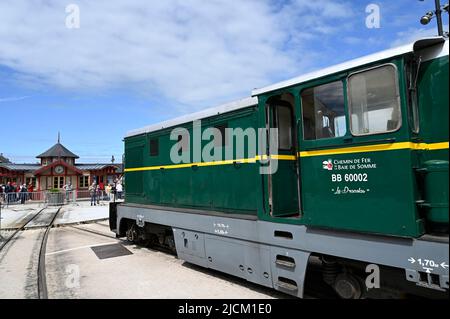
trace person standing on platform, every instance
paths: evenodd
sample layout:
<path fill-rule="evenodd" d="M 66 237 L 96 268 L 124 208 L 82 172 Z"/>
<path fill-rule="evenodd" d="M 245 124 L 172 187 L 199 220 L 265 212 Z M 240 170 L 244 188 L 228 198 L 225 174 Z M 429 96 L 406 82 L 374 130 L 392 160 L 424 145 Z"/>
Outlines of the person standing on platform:
<path fill-rule="evenodd" d="M 97 201 L 98 206 L 100 203 L 100 199 L 102 192 L 100 186 L 101 185 L 97 185 L 96 187 Z"/>
<path fill-rule="evenodd" d="M 66 200 L 68 202 L 69 202 L 71 193 L 72 193 L 72 186 L 71 182 L 68 182 L 64 187 L 63 189 L 65 190 Z"/>
<path fill-rule="evenodd" d="M 30 200 L 32 200 L 32 194 L 34 190 L 33 184 L 31 183 L 30 182 L 27 188 L 28 196 L 29 201 Z"/>
<path fill-rule="evenodd" d="M 19 195 L 20 201 L 21 204 L 25 204 L 25 202 L 27 198 L 27 188 L 25 184 L 23 184 L 20 189 Z"/>
<path fill-rule="evenodd" d="M 96 206 L 97 202 L 97 186 L 96 182 L 93 182 L 89 188 L 89 192 L 91 199 L 91 206 Z"/>
<path fill-rule="evenodd" d="M 121 183 L 119 182 L 116 186 L 117 197 L 118 199 L 122 199 L 122 197 L 123 187 Z"/>
<path fill-rule="evenodd" d="M 111 191 L 112 189 L 111 184 L 108 183 L 106 187 L 105 188 L 106 196 L 108 201 L 111 201 Z"/>

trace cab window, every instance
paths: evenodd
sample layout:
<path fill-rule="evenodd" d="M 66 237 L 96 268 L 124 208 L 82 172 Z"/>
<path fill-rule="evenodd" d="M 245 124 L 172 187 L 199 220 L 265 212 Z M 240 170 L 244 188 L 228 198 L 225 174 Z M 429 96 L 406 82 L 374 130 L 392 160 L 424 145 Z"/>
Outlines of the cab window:
<path fill-rule="evenodd" d="M 292 147 L 292 116 L 290 108 L 285 106 L 280 106 L 276 108 L 277 114 L 276 120 L 279 133 L 279 149 L 284 150 L 290 150 Z"/>
<path fill-rule="evenodd" d="M 401 125 L 401 117 L 399 93 L 396 69 L 394 65 L 385 65 L 376 68 L 350 75 L 348 80 L 349 92 L 350 128 L 353 135 L 362 135 L 375 134 L 389 132 L 398 130 Z"/>
<path fill-rule="evenodd" d="M 345 136 L 346 132 L 345 106 L 343 90 L 343 83 L 339 81 L 334 82 L 306 89 L 302 91 L 301 96 L 303 115 L 303 132 L 304 140 L 314 140 L 339 137 Z"/>

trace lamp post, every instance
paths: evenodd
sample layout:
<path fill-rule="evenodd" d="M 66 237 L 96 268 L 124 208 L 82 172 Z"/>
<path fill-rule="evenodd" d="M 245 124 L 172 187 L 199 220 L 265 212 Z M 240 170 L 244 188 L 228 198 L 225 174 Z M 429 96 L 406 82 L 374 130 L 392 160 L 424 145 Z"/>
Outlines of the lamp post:
<path fill-rule="evenodd" d="M 440 2 L 440 0 L 435 0 L 435 3 L 436 11 L 435 11 L 437 23 L 438 28 L 438 32 L 439 36 L 443 36 L 444 35 L 443 31 L 442 18 L 442 12 Z"/>
<path fill-rule="evenodd" d="M 447 4 L 441 7 L 440 0 L 435 0 L 435 11 L 430 11 L 425 14 L 420 20 L 420 21 L 422 25 L 426 25 L 433 19 L 434 15 L 436 18 L 438 30 L 438 35 L 441 36 L 446 36 L 443 29 L 442 14 L 443 11 L 446 11 L 448 14 L 448 9 L 449 5 Z M 419 1 L 423 1 L 425 0 L 421 0 Z"/>

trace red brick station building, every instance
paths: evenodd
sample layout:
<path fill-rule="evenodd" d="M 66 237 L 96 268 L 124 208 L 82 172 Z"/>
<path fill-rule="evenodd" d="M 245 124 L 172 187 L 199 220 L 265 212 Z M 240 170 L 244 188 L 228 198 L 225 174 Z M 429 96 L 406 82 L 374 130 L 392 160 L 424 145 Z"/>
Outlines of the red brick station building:
<path fill-rule="evenodd" d="M 94 180 L 98 183 L 113 183 L 114 179 L 122 177 L 122 164 L 113 164 L 114 158 L 111 163 L 103 164 L 87 164 L 75 163 L 79 157 L 61 144 L 58 137 L 58 142 L 48 150 L 35 157 L 40 160 L 40 163 L 32 164 L 18 164 L 12 163 L 0 153 L 0 185 L 4 185 L 8 182 L 16 183 L 17 185 L 24 184 L 28 185 L 32 183 L 34 191 L 41 191 L 51 189 L 62 189 L 65 184 L 71 182 L 73 189 L 81 190 L 87 189 Z"/>

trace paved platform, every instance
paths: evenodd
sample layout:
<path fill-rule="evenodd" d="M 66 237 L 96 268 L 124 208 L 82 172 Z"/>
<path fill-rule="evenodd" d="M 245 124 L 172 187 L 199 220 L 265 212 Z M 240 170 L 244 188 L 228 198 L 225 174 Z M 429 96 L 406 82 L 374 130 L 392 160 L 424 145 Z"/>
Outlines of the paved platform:
<path fill-rule="evenodd" d="M 72 204 L 69 204 L 62 206 L 61 210 L 55 221 L 55 225 L 61 225 L 72 224 L 96 221 L 106 219 L 109 217 L 109 202 L 103 202 L 96 206 L 91 206 L 89 201 L 83 201 Z M 2 207 L 1 216 L 1 229 L 19 228 L 37 212 L 44 207 L 42 204 L 27 204 L 25 205 L 19 205 L 9 206 L 8 208 Z M 39 227 L 42 223 L 40 222 L 47 219 L 43 214 L 42 218 L 38 217 L 36 221 L 31 222 L 30 227 L 34 226 Z M 57 208 L 49 206 L 45 213 L 53 214 Z"/>
<path fill-rule="evenodd" d="M 109 217 L 109 202 L 104 202 L 99 205 L 95 206 L 91 206 L 89 201 L 79 202 L 75 204 L 65 205 L 61 210 L 58 216 L 55 221 L 55 225 L 61 225 L 79 223 L 94 221 L 105 219 Z"/>
<path fill-rule="evenodd" d="M 291 298 L 272 289 L 256 285 L 241 279 L 211 270 L 195 266 L 178 259 L 172 255 L 162 252 L 137 246 L 120 239 L 116 239 L 114 234 L 110 231 L 106 222 L 100 222 L 81 225 L 52 228 L 47 245 L 46 263 L 47 279 L 49 298 L 103 298 L 183 298 L 196 299 L 200 298 L 253 299 Z"/>
<path fill-rule="evenodd" d="M 35 213 L 39 210 L 43 208 L 43 206 L 38 204 L 31 204 L 29 205 L 13 205 L 8 207 L 2 206 L 1 211 L 1 229 L 13 228 L 17 228 L 23 224 L 27 220 Z"/>

